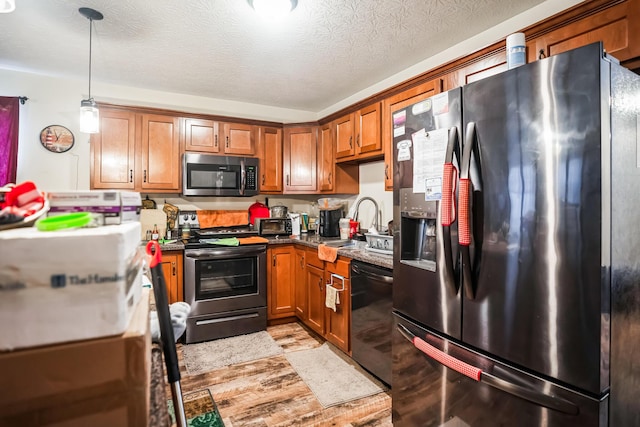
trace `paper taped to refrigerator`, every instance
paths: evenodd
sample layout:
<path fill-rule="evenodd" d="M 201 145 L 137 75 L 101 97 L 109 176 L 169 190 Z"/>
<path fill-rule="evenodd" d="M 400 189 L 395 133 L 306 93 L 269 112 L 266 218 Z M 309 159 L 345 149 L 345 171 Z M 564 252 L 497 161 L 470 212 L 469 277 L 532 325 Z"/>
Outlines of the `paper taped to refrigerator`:
<path fill-rule="evenodd" d="M 413 193 L 425 193 L 425 200 L 440 200 L 442 195 L 441 185 L 442 183 L 442 174 L 448 140 L 448 129 L 444 128 L 427 132 L 423 129 L 412 134 L 413 152 L 414 156 L 413 163 Z"/>

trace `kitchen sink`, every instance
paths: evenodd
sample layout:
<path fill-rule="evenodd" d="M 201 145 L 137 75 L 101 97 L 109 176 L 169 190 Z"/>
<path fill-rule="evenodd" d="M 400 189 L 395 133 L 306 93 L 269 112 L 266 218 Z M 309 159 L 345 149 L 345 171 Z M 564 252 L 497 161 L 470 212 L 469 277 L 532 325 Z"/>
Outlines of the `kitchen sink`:
<path fill-rule="evenodd" d="M 355 249 L 357 246 L 357 241 L 348 239 L 339 239 L 341 240 L 336 240 L 324 241 L 320 243 L 327 245 L 326 246 L 343 249 L 351 249 L 351 248 Z"/>

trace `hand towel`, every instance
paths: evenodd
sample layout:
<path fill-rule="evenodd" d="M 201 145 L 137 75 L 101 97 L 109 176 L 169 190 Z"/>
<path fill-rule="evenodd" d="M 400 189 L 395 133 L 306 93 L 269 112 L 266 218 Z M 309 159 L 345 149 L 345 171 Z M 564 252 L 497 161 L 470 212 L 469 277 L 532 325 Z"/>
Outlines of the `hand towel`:
<path fill-rule="evenodd" d="M 252 244 L 267 243 L 269 242 L 269 240 L 265 238 L 257 236 L 252 236 L 250 237 L 244 237 L 238 238 L 239 244 L 242 245 Z"/>
<path fill-rule="evenodd" d="M 336 305 L 340 303 L 339 298 L 339 292 L 336 288 L 327 283 L 326 288 L 325 307 L 332 309 L 335 313 L 337 309 Z"/>
<path fill-rule="evenodd" d="M 249 223 L 248 216 L 248 211 L 244 210 L 198 210 L 197 213 L 199 225 L 201 229 L 216 227 L 226 227 L 231 226 L 246 225 Z"/>
<path fill-rule="evenodd" d="M 320 244 L 318 247 L 318 257 L 322 260 L 330 262 L 334 262 L 337 258 L 337 254 L 338 250 L 337 248 L 330 247 L 324 244 Z"/>
<path fill-rule="evenodd" d="M 205 243 L 217 245 L 230 246 L 238 246 L 239 242 L 237 238 L 233 237 L 229 238 L 207 239 L 200 239 L 200 243 Z"/>

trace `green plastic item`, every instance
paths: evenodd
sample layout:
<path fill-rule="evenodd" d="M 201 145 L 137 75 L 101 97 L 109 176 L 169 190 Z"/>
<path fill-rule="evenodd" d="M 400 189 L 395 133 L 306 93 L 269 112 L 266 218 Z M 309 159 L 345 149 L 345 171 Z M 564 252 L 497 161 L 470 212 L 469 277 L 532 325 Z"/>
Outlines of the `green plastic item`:
<path fill-rule="evenodd" d="M 239 241 L 237 238 L 233 237 L 232 238 L 228 238 L 208 239 L 201 239 L 200 242 L 205 243 L 217 245 L 230 246 L 237 246 L 239 245 Z"/>
<path fill-rule="evenodd" d="M 89 224 L 92 218 L 90 212 L 76 212 L 74 213 L 64 214 L 40 219 L 36 221 L 35 226 L 40 231 L 55 231 L 72 228 L 78 228 L 83 227 Z"/>

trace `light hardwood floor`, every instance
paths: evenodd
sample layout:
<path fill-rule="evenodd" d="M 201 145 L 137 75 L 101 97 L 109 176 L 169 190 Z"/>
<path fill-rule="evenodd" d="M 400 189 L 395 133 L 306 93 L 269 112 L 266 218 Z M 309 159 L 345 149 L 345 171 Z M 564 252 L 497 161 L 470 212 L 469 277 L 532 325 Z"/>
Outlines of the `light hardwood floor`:
<path fill-rule="evenodd" d="M 283 355 L 266 358 L 234 365 L 191 376 L 186 370 L 182 357 L 182 346 L 178 344 L 178 353 L 181 369 L 181 385 L 183 393 L 187 393 L 208 388 L 213 396 L 226 427 L 320 426 L 352 426 L 391 427 L 391 391 L 326 408 L 319 403 L 311 391 L 291 366 Z M 268 327 L 267 331 L 286 352 L 297 351 L 321 346 L 323 341 L 299 323 L 286 324 Z"/>

